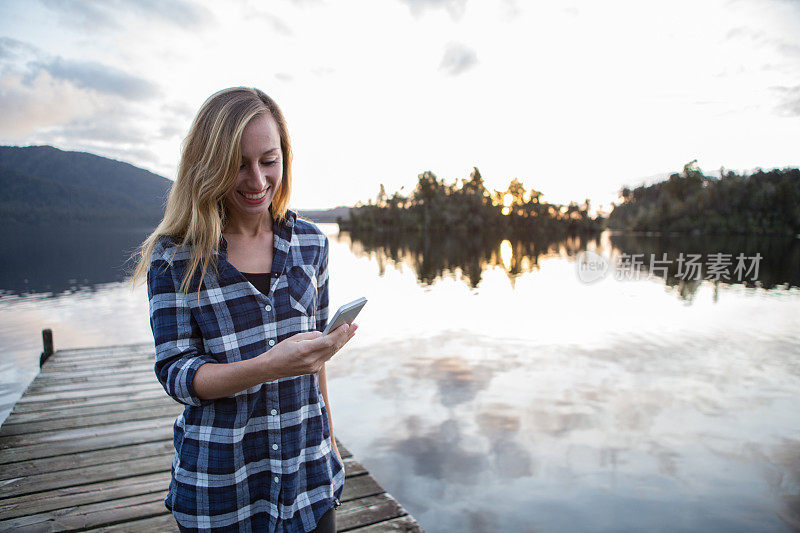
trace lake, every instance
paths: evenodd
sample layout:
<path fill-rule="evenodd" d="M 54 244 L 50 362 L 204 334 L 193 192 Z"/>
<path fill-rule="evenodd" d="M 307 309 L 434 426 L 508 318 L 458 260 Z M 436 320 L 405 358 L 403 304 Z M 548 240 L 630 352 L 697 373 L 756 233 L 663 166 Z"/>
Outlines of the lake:
<path fill-rule="evenodd" d="M 380 238 L 339 234 L 336 224 L 319 224 L 330 237 L 331 308 L 365 295 L 368 299 L 356 338 L 328 364 L 330 396 L 337 436 L 428 532 L 685 531 L 791 531 L 800 528 L 800 253 L 797 239 L 719 239 L 602 234 L 601 238 L 534 241 L 476 238 L 463 243 L 430 236 Z M 4 418 L 37 372 L 42 328 L 52 328 L 57 348 L 152 342 L 145 287 L 129 288 L 123 267 L 127 255 L 145 236 L 144 230 L 83 232 L 16 233 L 2 238 L 5 260 L 0 280 L 0 416 Z"/>

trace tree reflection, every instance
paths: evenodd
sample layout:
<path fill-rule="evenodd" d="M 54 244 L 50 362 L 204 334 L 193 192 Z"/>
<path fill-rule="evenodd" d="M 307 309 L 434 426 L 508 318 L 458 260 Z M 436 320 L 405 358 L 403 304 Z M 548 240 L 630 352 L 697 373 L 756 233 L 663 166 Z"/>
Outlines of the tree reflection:
<path fill-rule="evenodd" d="M 562 238 L 543 234 L 526 239 L 479 233 L 468 236 L 459 236 L 420 232 L 406 233 L 341 232 L 338 239 L 349 241 L 351 251 L 357 256 L 376 259 L 382 276 L 387 263 L 410 266 L 414 271 L 420 283 L 428 285 L 443 277 L 456 277 L 457 272 L 473 288 L 477 287 L 487 269 L 501 266 L 512 280 L 518 276 L 538 269 L 540 258 L 562 255 L 573 256 L 597 239 L 577 236 Z"/>
<path fill-rule="evenodd" d="M 644 262 L 642 269 L 644 273 L 654 275 L 664 279 L 665 285 L 675 291 L 683 301 L 691 301 L 704 280 L 713 283 L 715 288 L 714 295 L 716 300 L 720 284 L 734 284 L 767 289 L 800 287 L 800 241 L 793 239 L 761 237 L 729 236 L 653 236 L 629 234 L 611 234 L 610 244 L 621 254 L 643 254 Z M 760 254 L 758 277 L 754 280 L 744 275 L 740 279 L 736 276 L 717 281 L 709 281 L 710 275 L 707 261 L 702 261 L 698 279 L 684 279 L 679 275 L 677 258 L 681 255 L 699 254 L 705 259 L 710 254 L 729 254 L 735 259 L 740 253 L 749 258 Z M 649 268 L 649 258 L 652 256 L 658 259 L 666 256 L 670 262 L 665 270 Z"/>
<path fill-rule="evenodd" d="M 604 233 L 597 238 L 577 235 L 564 238 L 546 234 L 532 235 L 528 237 L 486 233 L 478 233 L 467 236 L 419 232 L 376 233 L 372 232 L 340 232 L 337 239 L 348 243 L 354 255 L 375 260 L 383 276 L 387 265 L 411 267 L 421 285 L 429 285 L 442 278 L 459 278 L 475 289 L 488 269 L 503 268 L 513 284 L 518 276 L 538 270 L 542 259 L 557 257 L 572 258 L 586 249 L 614 257 L 619 272 L 619 257 L 637 255 L 640 259 L 636 278 L 641 279 L 651 275 L 661 279 L 682 300 L 690 303 L 703 283 L 713 283 L 715 300 L 721 285 L 732 284 L 769 289 L 800 287 L 800 239 L 734 236 L 658 236 Z M 713 254 L 728 254 L 735 265 L 737 256 L 754 257 L 759 254 L 758 275 L 736 276 L 732 266 L 729 270 L 730 276 L 716 280 L 710 271 L 708 257 Z M 678 258 L 694 254 L 702 258 L 695 276 L 686 276 L 679 271 Z M 650 257 L 659 260 L 666 258 L 665 268 L 651 268 Z"/>

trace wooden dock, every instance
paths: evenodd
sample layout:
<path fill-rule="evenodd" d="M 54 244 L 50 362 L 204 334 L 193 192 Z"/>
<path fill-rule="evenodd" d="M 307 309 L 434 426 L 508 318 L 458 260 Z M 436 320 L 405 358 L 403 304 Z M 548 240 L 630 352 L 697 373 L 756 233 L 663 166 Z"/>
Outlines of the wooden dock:
<path fill-rule="evenodd" d="M 0 429 L 0 530 L 45 531 L 97 530 L 108 531 L 178 531 L 176 523 L 163 504 L 170 478 L 170 469 L 173 456 L 172 425 L 183 407 L 165 394 L 153 373 L 154 351 L 152 344 L 133 345 L 56 351 L 47 361 Z M 402 507 L 337 440 L 345 464 L 346 478 L 341 507 L 337 508 L 337 531 L 356 531 L 360 533 L 397 532 L 423 532 L 422 528 Z"/>

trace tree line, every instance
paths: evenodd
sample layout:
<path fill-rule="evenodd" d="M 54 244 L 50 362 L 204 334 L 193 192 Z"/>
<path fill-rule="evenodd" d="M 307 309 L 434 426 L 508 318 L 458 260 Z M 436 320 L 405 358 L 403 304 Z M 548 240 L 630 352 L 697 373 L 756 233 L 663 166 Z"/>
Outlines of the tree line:
<path fill-rule="evenodd" d="M 647 186 L 643 185 L 633 189 L 626 187 L 620 191 L 622 203 L 614 208 L 608 219 L 608 226 L 613 229 L 683 233 L 781 235 L 800 235 L 800 169 L 795 168 L 760 170 L 748 175 L 720 169 L 720 177 L 705 176 L 695 160 L 685 165 L 682 172 L 672 174 L 667 180 Z"/>
<path fill-rule="evenodd" d="M 417 183 L 411 194 L 403 195 L 399 190 L 388 196 L 382 184 L 374 202 L 360 203 L 350 211 L 349 219 L 338 219 L 340 229 L 357 232 L 436 231 L 461 232 L 473 234 L 480 232 L 499 234 L 562 234 L 597 233 L 603 228 L 603 218 L 590 216 L 590 202 L 587 198 L 581 205 L 574 201 L 564 205 L 542 201 L 543 192 L 532 189 L 527 190 L 519 180 L 513 179 L 504 191 L 488 190 L 478 169 L 474 167 L 468 179 L 449 183 L 429 171 L 419 174 Z"/>

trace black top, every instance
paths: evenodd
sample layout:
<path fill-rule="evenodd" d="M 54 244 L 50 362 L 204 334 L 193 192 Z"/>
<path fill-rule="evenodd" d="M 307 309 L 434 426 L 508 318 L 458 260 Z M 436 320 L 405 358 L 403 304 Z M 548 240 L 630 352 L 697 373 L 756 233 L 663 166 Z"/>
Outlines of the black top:
<path fill-rule="evenodd" d="M 269 293 L 270 284 L 273 277 L 277 277 L 278 273 L 271 272 L 269 273 L 246 273 L 242 272 L 242 275 L 259 291 L 266 295 Z"/>

